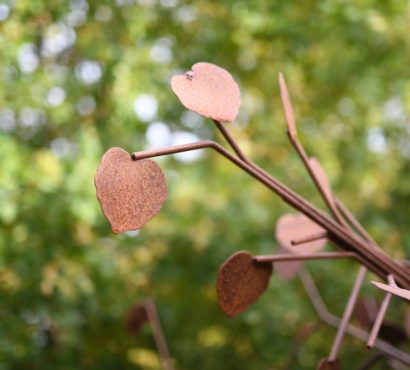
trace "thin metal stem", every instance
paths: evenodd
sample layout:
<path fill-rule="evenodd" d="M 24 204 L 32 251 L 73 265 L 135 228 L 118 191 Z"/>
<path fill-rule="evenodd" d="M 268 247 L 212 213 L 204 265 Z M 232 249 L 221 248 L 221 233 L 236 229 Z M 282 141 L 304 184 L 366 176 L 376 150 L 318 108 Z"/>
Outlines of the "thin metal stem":
<path fill-rule="evenodd" d="M 328 360 L 329 362 L 333 362 L 336 360 L 345 332 L 353 310 L 367 271 L 365 267 L 361 266 L 357 277 L 354 284 L 350 295 L 343 315 L 335 338 L 332 347 Z"/>
<path fill-rule="evenodd" d="M 280 73 L 279 78 L 279 84 L 284 112 L 288 127 L 288 136 L 292 144 L 305 166 L 316 187 L 321 195 L 325 203 L 338 223 L 346 227 L 345 220 L 341 216 L 334 202 L 332 193 L 329 185 L 329 189 L 325 189 L 323 184 L 320 180 L 317 173 L 313 167 L 302 145 L 298 140 L 296 124 L 294 116 L 293 108 L 284 76 Z"/>
<path fill-rule="evenodd" d="M 301 212 L 328 231 L 330 240 L 337 244 L 339 247 L 348 251 L 354 251 L 363 257 L 364 264 L 381 278 L 385 279 L 390 272 L 395 275 L 398 282 L 405 287 L 410 288 L 410 277 L 406 269 L 381 250 L 371 247 L 355 234 L 334 222 L 308 202 L 275 179 L 261 173 L 251 166 L 234 156 L 221 146 L 213 141 L 201 141 L 194 143 L 159 149 L 133 153 L 132 158 L 136 160 L 206 148 L 212 148 L 235 164 L 281 197 L 286 202 Z"/>
<path fill-rule="evenodd" d="M 319 233 L 305 237 L 299 239 L 295 239 L 291 240 L 291 245 L 296 246 L 310 242 L 319 240 L 327 238 L 327 232 L 323 232 Z"/>
<path fill-rule="evenodd" d="M 357 254 L 353 252 L 325 252 L 321 253 L 291 254 L 262 255 L 253 257 L 253 261 L 260 263 L 265 263 L 269 262 L 272 263 L 276 262 L 295 261 L 317 260 L 330 259 L 349 258 L 353 258 L 357 259 Z"/>
<path fill-rule="evenodd" d="M 173 370 L 172 360 L 170 355 L 165 337 L 159 320 L 157 311 L 155 303 L 152 301 L 148 301 L 143 304 L 145 305 L 149 321 L 152 329 L 153 335 L 161 360 L 164 370 Z"/>
<path fill-rule="evenodd" d="M 302 146 L 298 140 L 297 137 L 296 125 L 294 117 L 293 110 L 284 78 L 281 73 L 279 79 L 280 80 L 281 94 L 285 112 L 285 117 L 288 123 L 288 134 L 297 151 L 305 164 L 311 176 L 325 200 L 330 204 L 330 208 L 333 212 L 334 216 L 342 226 L 348 226 L 338 211 L 334 198 L 329 185 L 327 190 L 324 188 L 319 180 L 318 175 L 314 170 Z M 219 130 L 238 157 L 248 164 L 261 175 L 275 182 L 276 180 L 268 173 L 259 167 L 253 162 L 247 158 L 224 125 L 220 121 L 213 120 Z M 368 240 L 372 241 L 371 237 L 368 239 L 366 234 L 360 232 L 359 228 L 359 232 L 365 240 Z M 354 219 L 356 224 L 360 224 L 351 213 L 350 217 Z M 289 191 L 284 185 L 282 191 Z M 377 247 L 376 242 L 372 243 Z M 279 183 L 280 186 L 283 185 Z"/>
<path fill-rule="evenodd" d="M 325 189 L 316 172 L 313 168 L 305 151 L 297 136 L 296 124 L 295 122 L 292 104 L 289 95 L 285 79 L 282 74 L 280 74 L 279 81 L 281 93 L 281 97 L 285 114 L 285 118 L 288 125 L 288 136 L 292 144 L 296 150 L 299 156 L 302 160 L 309 174 L 323 198 L 329 209 L 337 221 L 346 227 L 347 225 L 342 215 L 343 214 L 355 228 L 358 233 L 366 240 L 370 242 L 377 248 L 381 249 L 374 240 L 367 232 L 360 223 L 342 202 L 333 195 L 329 184 L 327 184 L 329 188 Z"/>
<path fill-rule="evenodd" d="M 371 349 L 373 348 L 383 322 L 386 313 L 391 300 L 392 294 L 393 293 L 386 292 L 385 296 L 381 305 L 375 321 L 372 328 L 367 345 L 368 348 Z M 395 284 L 394 279 L 392 275 L 388 275 L 388 280 L 389 284 L 393 285 Z"/>
<path fill-rule="evenodd" d="M 223 123 L 216 120 L 213 120 L 218 129 L 226 140 L 233 150 L 241 160 L 247 163 L 251 163 L 250 162 L 239 146 L 232 137 L 228 131 L 223 124 Z"/>

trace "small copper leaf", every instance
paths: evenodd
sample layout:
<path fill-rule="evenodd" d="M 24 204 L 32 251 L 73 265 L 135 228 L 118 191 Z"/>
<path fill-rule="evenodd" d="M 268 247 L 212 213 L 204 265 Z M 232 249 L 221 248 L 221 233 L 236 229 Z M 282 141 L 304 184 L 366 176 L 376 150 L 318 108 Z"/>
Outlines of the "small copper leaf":
<path fill-rule="evenodd" d="M 100 203 L 104 214 L 110 223 L 114 233 L 118 233 L 141 228 L 146 223 L 159 212 L 167 196 L 167 188 L 164 174 L 160 168 L 154 161 L 148 160 L 142 160 L 134 161 L 128 153 L 120 148 L 111 148 L 105 153 L 95 176 L 95 184 L 97 193 L 97 197 Z"/>
<path fill-rule="evenodd" d="M 228 71 L 216 65 L 209 63 L 201 62 L 193 65 L 192 70 L 182 75 L 173 76 L 171 83 L 172 89 L 186 108 L 206 117 L 223 122 L 230 122 L 236 119 L 239 109 L 241 100 L 239 87 Z"/>
<path fill-rule="evenodd" d="M 220 268 L 218 272 L 216 288 L 219 302 L 221 308 L 228 316 L 233 317 L 242 312 L 255 303 L 268 287 L 273 268 L 271 263 L 262 264 L 254 262 L 252 256 L 247 252 L 242 251 L 234 254 L 228 258 Z"/>

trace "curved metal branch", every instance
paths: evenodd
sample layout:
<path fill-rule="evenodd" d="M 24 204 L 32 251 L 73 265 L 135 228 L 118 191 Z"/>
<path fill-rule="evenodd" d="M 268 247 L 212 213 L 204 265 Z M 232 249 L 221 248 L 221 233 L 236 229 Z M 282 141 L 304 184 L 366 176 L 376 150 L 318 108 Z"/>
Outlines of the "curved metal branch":
<path fill-rule="evenodd" d="M 355 234 L 327 217 L 325 214 L 316 208 L 310 203 L 268 174 L 260 172 L 247 163 L 233 155 L 220 145 L 212 141 L 202 141 L 192 144 L 187 144 L 165 148 L 133 153 L 132 158 L 136 160 L 200 149 L 207 148 L 213 149 L 222 155 L 277 194 L 287 203 L 297 209 L 318 224 L 328 231 L 330 240 L 346 251 L 353 251 L 363 257 L 364 265 L 384 280 L 390 274 L 394 275 L 399 284 L 408 289 L 410 288 L 410 276 L 404 266 L 394 260 L 388 255 L 382 251 L 370 246 Z"/>

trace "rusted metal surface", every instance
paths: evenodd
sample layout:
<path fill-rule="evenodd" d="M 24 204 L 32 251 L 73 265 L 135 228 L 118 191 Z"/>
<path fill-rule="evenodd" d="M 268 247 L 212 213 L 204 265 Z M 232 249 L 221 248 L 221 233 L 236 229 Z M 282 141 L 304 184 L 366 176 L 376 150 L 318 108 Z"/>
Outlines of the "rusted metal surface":
<path fill-rule="evenodd" d="M 333 362 L 329 362 L 328 359 L 322 359 L 319 364 L 317 368 L 317 370 L 340 370 L 342 369 L 340 360 L 338 359 L 334 360 Z"/>
<path fill-rule="evenodd" d="M 403 289 L 396 286 L 389 285 L 374 281 L 371 281 L 371 283 L 380 289 L 384 290 L 386 292 L 392 293 L 392 294 L 410 301 L 410 290 Z"/>
<path fill-rule="evenodd" d="M 137 335 L 142 327 L 147 323 L 148 323 L 148 317 L 145 305 L 143 304 L 136 304 L 129 310 L 126 316 L 125 325 L 126 328 L 128 332 L 134 335 Z"/>
<path fill-rule="evenodd" d="M 171 82 L 172 89 L 186 108 L 206 117 L 219 121 L 228 122 L 234 121 L 238 113 L 241 102 L 240 89 L 228 71 L 220 67 L 210 63 L 201 62 L 193 65 L 192 70 L 182 75 L 174 76 Z"/>
<path fill-rule="evenodd" d="M 111 148 L 105 153 L 95 176 L 95 182 L 97 197 L 101 205 L 104 214 L 110 223 L 114 233 L 118 233 L 131 230 L 139 229 L 147 222 L 159 212 L 167 196 L 167 189 L 165 177 L 161 169 L 155 162 L 150 160 L 138 161 L 132 160 L 130 154 L 120 148 Z"/>
<path fill-rule="evenodd" d="M 272 264 L 268 263 L 266 264 L 254 263 L 252 255 L 246 252 L 237 252 L 228 258 L 220 268 L 217 277 L 216 289 L 219 303 L 221 308 L 228 316 L 233 317 L 242 312 L 255 303 L 268 287 L 272 271 Z"/>
<path fill-rule="evenodd" d="M 276 225 L 276 237 L 281 247 L 292 253 L 314 253 L 323 249 L 327 242 L 326 239 L 313 240 L 307 242 L 302 245 L 293 245 L 292 241 L 294 240 L 301 239 L 307 236 L 318 234 L 324 234 L 325 230 L 321 227 L 302 214 L 284 214 L 278 221 Z"/>

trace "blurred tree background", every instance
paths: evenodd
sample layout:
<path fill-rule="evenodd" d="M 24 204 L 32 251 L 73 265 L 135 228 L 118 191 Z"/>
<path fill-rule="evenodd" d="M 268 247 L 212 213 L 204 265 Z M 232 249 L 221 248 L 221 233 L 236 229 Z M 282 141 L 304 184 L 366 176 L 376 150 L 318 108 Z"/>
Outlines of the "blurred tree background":
<path fill-rule="evenodd" d="M 386 251 L 398 259 L 410 257 L 410 68 L 410 6 L 408 1 L 344 0 L 301 1 L 239 0 L 232 1 L 134 0 L 0 0 L 0 297 L 0 369 L 158 369 L 158 360 L 149 327 L 134 338 L 124 331 L 124 315 L 132 305 L 146 298 L 155 299 L 177 369 L 314 369 L 320 358 L 327 355 L 335 330 L 319 324 L 299 282 L 273 278 L 269 290 L 250 310 L 230 320 L 218 308 L 214 285 L 218 267 L 232 253 L 239 250 L 268 254 L 277 249 L 274 233 L 276 220 L 289 209 L 281 200 L 212 151 L 157 159 L 167 176 L 170 194 L 161 213 L 141 231 L 113 235 L 96 199 L 93 178 L 103 152 L 116 145 L 131 151 L 205 139 L 220 139 L 211 123 L 184 109 L 170 89 L 170 78 L 199 61 L 213 62 L 229 70 L 241 86 L 243 102 L 237 123 L 229 125 L 232 133 L 249 156 L 273 174 L 319 206 L 324 206 L 287 140 L 277 81 L 280 70 L 287 77 L 303 142 L 309 154 L 317 156 L 328 173 L 336 194 L 347 204 Z M 308 263 L 330 309 L 341 314 L 357 267 L 351 262 Z M 356 368 L 370 355 L 363 344 L 347 336 L 341 354 L 346 369 Z M 403 322 L 407 307 L 395 298 L 387 314 L 397 322 Z M 383 296 L 367 283 L 362 290 L 363 295 Z"/>

